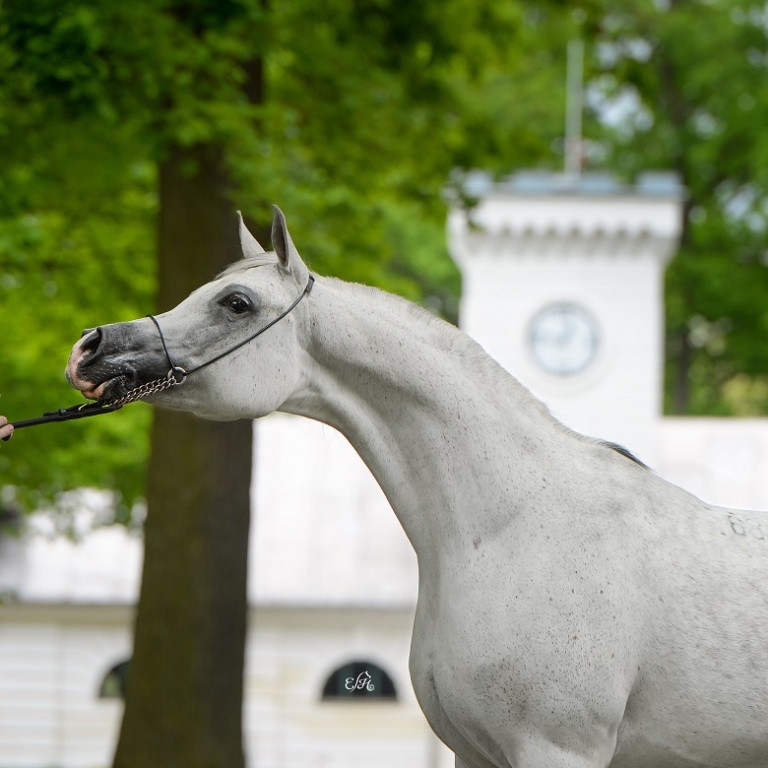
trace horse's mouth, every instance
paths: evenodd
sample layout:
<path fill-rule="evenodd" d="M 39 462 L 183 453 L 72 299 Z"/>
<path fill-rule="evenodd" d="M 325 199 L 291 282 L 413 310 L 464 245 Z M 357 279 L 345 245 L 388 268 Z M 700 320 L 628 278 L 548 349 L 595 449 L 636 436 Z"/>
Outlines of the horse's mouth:
<path fill-rule="evenodd" d="M 96 400 L 96 401 L 104 399 L 107 387 L 114 381 L 110 379 L 92 387 L 81 391 L 84 397 L 91 400 Z"/>
<path fill-rule="evenodd" d="M 126 375 L 119 375 L 81 392 L 86 398 L 98 401 L 102 401 L 109 403 L 124 397 L 133 388 Z"/>
<path fill-rule="evenodd" d="M 82 376 L 79 365 L 74 367 L 74 371 L 68 366 L 66 373 L 66 378 L 71 386 L 81 392 L 83 396 L 89 400 L 111 402 L 124 396 L 131 388 L 127 374 L 121 374 L 106 378 L 100 381 L 94 381 Z"/>
<path fill-rule="evenodd" d="M 97 386 L 90 389 L 85 390 L 81 390 L 81 394 L 88 399 L 97 401 L 102 399 L 107 382 L 103 382 Z"/>

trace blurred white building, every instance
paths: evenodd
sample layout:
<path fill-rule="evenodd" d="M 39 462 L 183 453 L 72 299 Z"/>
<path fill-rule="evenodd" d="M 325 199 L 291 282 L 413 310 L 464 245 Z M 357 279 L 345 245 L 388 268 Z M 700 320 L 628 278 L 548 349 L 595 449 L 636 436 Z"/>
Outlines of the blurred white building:
<path fill-rule="evenodd" d="M 630 188 L 607 176 L 586 174 L 577 178 L 525 173 L 497 183 L 481 173 L 465 179 L 465 191 L 479 201 L 470 214 L 456 208 L 449 215 L 449 247 L 464 276 L 462 319 L 465 329 L 573 428 L 625 444 L 658 472 L 712 503 L 768 509 L 768 475 L 759 471 L 768 456 L 768 422 L 660 417 L 663 318 L 662 285 L 664 268 L 678 241 L 682 191 L 670 175 L 648 174 Z M 249 592 L 251 608 L 244 720 L 249 765 L 263 768 L 370 766 L 452 767 L 452 756 L 432 735 L 411 692 L 407 663 L 417 587 L 416 557 L 377 485 L 343 437 L 330 428 L 306 420 L 278 415 L 258 422 Z M 119 528 L 96 529 L 75 543 L 54 535 L 45 516 L 37 516 L 23 540 L 0 539 L 0 716 L 0 768 L 95 768 L 109 765 L 122 710 L 120 665 L 131 656 L 131 625 L 141 566 L 141 537 Z M 346 679 L 369 670 L 375 695 L 366 700 L 342 696 Z M 90 529 L 89 501 L 86 497 L 80 526 Z"/>

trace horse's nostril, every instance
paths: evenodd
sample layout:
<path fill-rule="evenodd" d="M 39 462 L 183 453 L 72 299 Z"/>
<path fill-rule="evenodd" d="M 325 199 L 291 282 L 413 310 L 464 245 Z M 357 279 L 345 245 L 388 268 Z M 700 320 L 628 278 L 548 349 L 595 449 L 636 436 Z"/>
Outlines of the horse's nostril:
<path fill-rule="evenodd" d="M 80 348 L 82 352 L 90 352 L 92 355 L 98 348 L 101 341 L 101 330 L 97 328 L 98 329 L 84 330 Z"/>

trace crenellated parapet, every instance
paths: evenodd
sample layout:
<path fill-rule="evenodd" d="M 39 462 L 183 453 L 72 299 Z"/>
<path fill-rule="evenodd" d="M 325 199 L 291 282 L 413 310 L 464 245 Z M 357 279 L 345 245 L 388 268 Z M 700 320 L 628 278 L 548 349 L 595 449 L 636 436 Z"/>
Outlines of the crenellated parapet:
<path fill-rule="evenodd" d="M 484 256 L 515 257 L 652 256 L 665 262 L 674 252 L 680 233 L 680 203 L 684 192 L 674 174 L 655 172 L 641 174 L 634 185 L 623 184 L 609 174 L 595 173 L 573 177 L 541 172 L 519 172 L 496 182 L 488 173 L 474 171 L 455 180 L 461 194 L 454 194 L 448 221 L 449 242 L 452 255 L 457 262 Z M 468 206 L 456 203 L 459 199 L 470 202 Z"/>

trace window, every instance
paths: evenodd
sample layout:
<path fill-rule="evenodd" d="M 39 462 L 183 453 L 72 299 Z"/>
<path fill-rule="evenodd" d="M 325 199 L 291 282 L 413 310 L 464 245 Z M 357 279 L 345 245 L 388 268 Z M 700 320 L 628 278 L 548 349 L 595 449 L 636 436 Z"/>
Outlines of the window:
<path fill-rule="evenodd" d="M 328 678 L 323 688 L 322 697 L 323 701 L 356 699 L 385 700 L 395 701 L 397 697 L 394 684 L 390 676 L 380 667 L 372 662 L 364 661 L 352 661 L 336 669 Z"/>
<path fill-rule="evenodd" d="M 130 663 L 130 658 L 114 665 L 106 674 L 100 686 L 98 696 L 102 699 L 124 699 Z"/>

